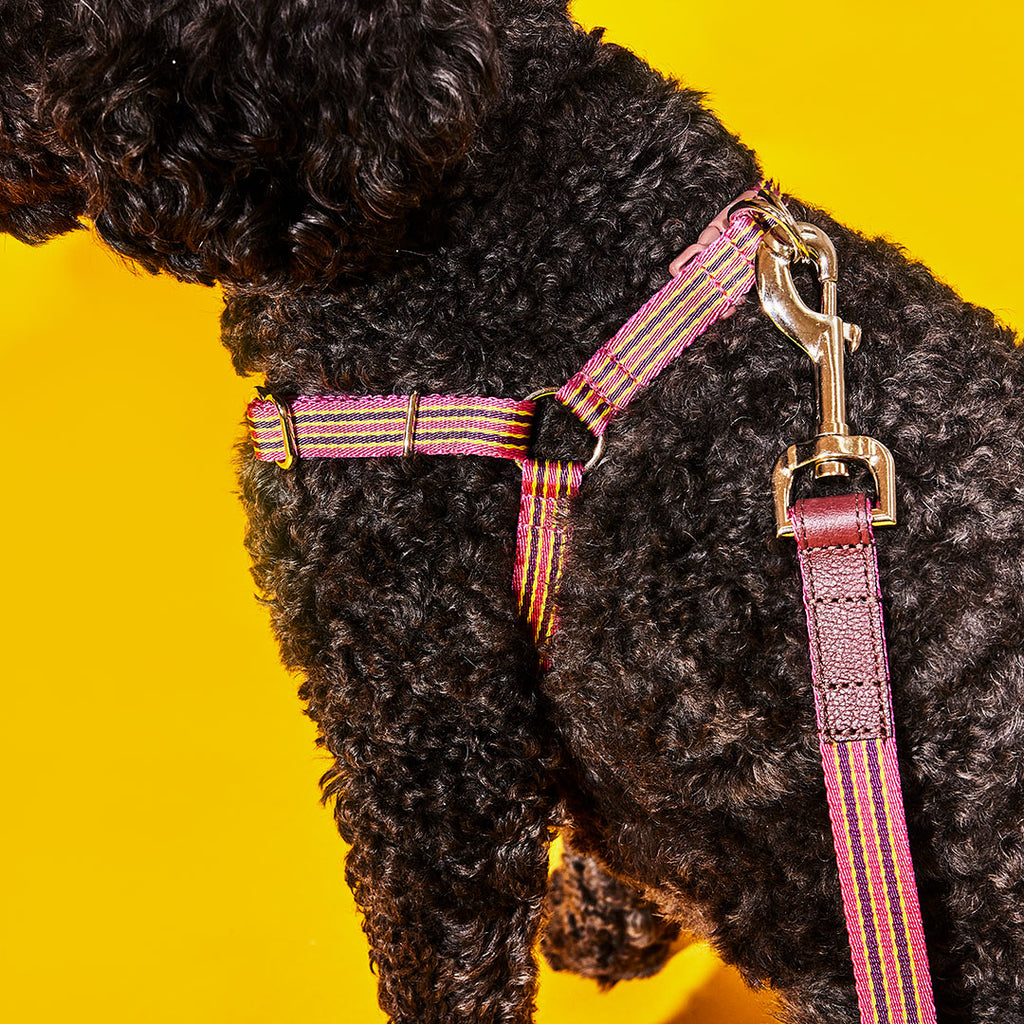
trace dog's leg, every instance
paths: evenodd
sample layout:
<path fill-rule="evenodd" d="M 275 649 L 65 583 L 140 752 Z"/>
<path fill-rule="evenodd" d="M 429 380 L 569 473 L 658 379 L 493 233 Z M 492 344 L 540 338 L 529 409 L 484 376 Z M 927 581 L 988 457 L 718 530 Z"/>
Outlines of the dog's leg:
<path fill-rule="evenodd" d="M 324 780 L 325 797 L 336 798 L 335 814 L 340 832 L 352 846 L 346 865 L 346 877 L 365 915 L 364 926 L 379 975 L 381 1005 L 396 1024 L 524 1022 L 531 1018 L 536 972 L 532 953 L 539 926 L 546 881 L 551 802 L 530 733 L 513 707 L 504 723 L 478 713 L 485 705 L 470 702 L 461 716 L 448 709 L 441 730 L 409 702 L 407 714 L 391 714 L 387 722 L 354 714 L 347 724 L 336 723 L 327 741 L 337 760 Z M 422 684 L 451 693 L 458 667 L 453 665 L 453 678 L 431 677 Z M 503 690 L 510 680 L 494 681 Z"/>
<path fill-rule="evenodd" d="M 610 988 L 616 982 L 655 975 L 686 942 L 679 925 L 662 917 L 657 908 L 635 889 L 608 873 L 595 857 L 579 852 L 566 842 L 561 864 L 552 875 L 549 884 L 548 904 L 549 914 L 542 941 L 544 955 L 553 970 L 566 970 L 596 980 L 602 988 Z"/>
<path fill-rule="evenodd" d="M 519 625 L 510 582 L 517 491 L 506 467 L 477 460 L 301 461 L 290 473 L 249 458 L 242 466 L 243 495 L 253 515 L 248 540 L 258 582 L 268 598 L 286 662 L 307 675 L 300 692 L 334 762 L 323 781 L 343 837 L 351 846 L 345 873 L 360 907 L 379 979 L 380 1003 L 395 1024 L 524 1024 L 531 1019 L 536 978 L 535 951 L 547 885 L 548 849 L 557 802 L 551 724 L 541 692 L 536 651 L 527 630 Z M 483 515 L 490 528 L 473 529 Z"/>

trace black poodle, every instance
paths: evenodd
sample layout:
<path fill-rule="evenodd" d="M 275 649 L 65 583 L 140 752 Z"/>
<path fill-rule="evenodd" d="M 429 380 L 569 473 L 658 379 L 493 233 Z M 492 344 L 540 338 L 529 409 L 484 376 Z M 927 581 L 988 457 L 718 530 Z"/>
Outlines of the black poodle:
<path fill-rule="evenodd" d="M 288 471 L 239 451 L 255 576 L 270 606 L 285 663 L 303 673 L 302 696 L 334 763 L 322 782 L 350 851 L 346 876 L 363 911 L 384 1009 L 395 1022 L 524 1022 L 531 1019 L 540 929 L 550 961 L 608 982 L 655 972 L 686 932 L 703 935 L 754 984 L 774 987 L 796 1023 L 858 1020 L 817 745 L 794 544 L 774 538 L 768 476 L 785 444 L 814 432 L 809 365 L 749 298 L 678 361 L 611 427 L 605 460 L 583 478 L 549 672 L 543 673 L 510 591 L 520 481 L 512 464 L 470 457 L 300 461 Z M 223 337 L 239 374 L 264 374 L 275 395 L 437 392 L 519 397 L 566 380 L 665 279 L 668 264 L 724 205 L 762 177 L 756 160 L 692 94 L 570 21 L 563 0 L 45 0 L 0 0 L 0 228 L 32 243 L 75 228 L 85 214 L 110 246 L 151 270 L 225 287 Z M 883 241 L 866 239 L 791 199 L 794 214 L 825 229 L 840 253 L 840 315 L 864 327 L 865 345 L 847 364 L 853 424 L 891 448 L 899 465 L 899 526 L 879 540 L 903 784 L 940 1018 L 1004 1024 L 1024 1020 L 1024 357 L 1008 331 Z M 578 449 L 578 438 L 551 415 L 537 443 L 549 454 Z M 558 827 L 571 838 L 566 862 L 548 886 L 547 846 Z"/>

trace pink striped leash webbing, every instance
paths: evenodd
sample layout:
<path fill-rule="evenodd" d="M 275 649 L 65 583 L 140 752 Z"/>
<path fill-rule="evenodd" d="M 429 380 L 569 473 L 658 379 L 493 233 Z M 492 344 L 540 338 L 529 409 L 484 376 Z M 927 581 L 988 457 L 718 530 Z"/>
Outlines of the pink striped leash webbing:
<path fill-rule="evenodd" d="M 790 511 L 798 547 L 806 613 L 821 757 L 862 1024 L 935 1024 L 936 1016 L 918 897 L 909 847 L 897 759 L 876 552 L 868 498 L 861 494 L 799 501 Z"/>

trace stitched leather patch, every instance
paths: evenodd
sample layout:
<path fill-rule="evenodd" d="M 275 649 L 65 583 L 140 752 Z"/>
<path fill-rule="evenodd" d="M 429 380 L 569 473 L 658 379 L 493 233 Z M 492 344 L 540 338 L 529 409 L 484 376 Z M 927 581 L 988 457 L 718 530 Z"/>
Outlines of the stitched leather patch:
<path fill-rule="evenodd" d="M 892 736 L 892 719 L 876 553 L 872 534 L 868 498 L 863 494 L 799 500 L 791 510 L 802 572 L 819 732 L 830 743 Z"/>

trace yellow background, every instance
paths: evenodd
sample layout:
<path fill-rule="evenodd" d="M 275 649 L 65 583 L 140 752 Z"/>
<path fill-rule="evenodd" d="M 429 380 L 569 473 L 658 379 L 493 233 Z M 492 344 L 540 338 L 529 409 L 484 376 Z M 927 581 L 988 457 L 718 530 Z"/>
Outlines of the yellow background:
<path fill-rule="evenodd" d="M 359 923 L 341 873 L 342 846 L 316 796 L 323 767 L 294 693 L 297 681 L 280 670 L 264 612 L 252 599 L 230 453 L 252 384 L 235 378 L 217 339 L 218 293 L 132 273 L 83 233 L 34 250 L 0 238 L 4 581 L 1 600 L 4 650 L 0 772 L 5 784 L 0 876 L 3 881 L 0 1016 L 12 1022 L 255 1024 L 312 1021 L 380 1024 Z M 860 228 L 897 238 L 964 294 L 1020 328 L 1022 101 L 1018 46 L 1024 27 L 1019 4 L 877 3 L 769 5 L 749 0 L 720 6 L 660 0 L 578 0 L 576 15 L 698 89 L 784 185 Z M 767 1018 L 734 975 L 698 946 L 681 955 L 659 979 L 620 986 L 607 997 L 571 976 L 542 975 L 540 1024 L 630 1020 L 633 1024 L 750 1024 Z"/>

